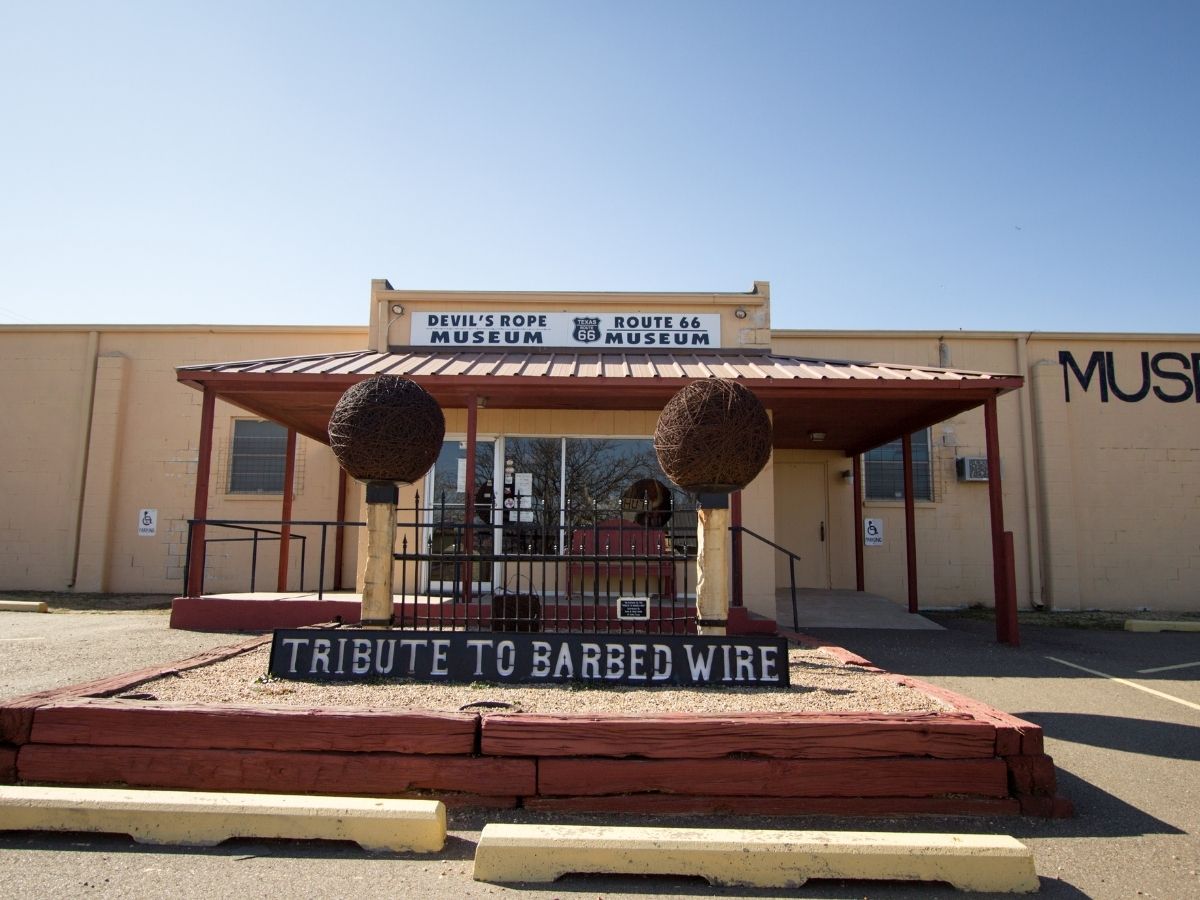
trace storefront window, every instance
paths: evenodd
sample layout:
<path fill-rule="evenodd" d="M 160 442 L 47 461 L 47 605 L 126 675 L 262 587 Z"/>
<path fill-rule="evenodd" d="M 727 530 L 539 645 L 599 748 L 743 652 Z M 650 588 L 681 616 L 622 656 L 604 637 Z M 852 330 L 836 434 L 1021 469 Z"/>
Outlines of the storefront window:
<path fill-rule="evenodd" d="M 560 541 L 559 511 L 561 499 L 562 439 L 556 438 L 507 437 L 505 441 L 505 461 L 501 478 L 505 552 L 556 553 Z"/>
<path fill-rule="evenodd" d="M 567 502 L 571 509 L 617 511 L 621 505 L 621 499 L 626 489 L 637 480 L 661 475 L 651 441 L 647 439 L 580 438 L 566 440 Z"/>
<path fill-rule="evenodd" d="M 546 438 L 510 436 L 505 438 L 503 470 L 497 474 L 503 492 L 500 500 L 506 552 L 555 553 L 571 531 L 601 521 L 624 519 L 633 524 L 662 529 L 676 512 L 694 509 L 693 498 L 672 486 L 659 467 L 651 439 L 589 438 Z"/>
<path fill-rule="evenodd" d="M 897 439 L 867 452 L 864 456 L 866 498 L 870 500 L 904 500 L 903 452 L 901 439 Z M 933 501 L 931 468 L 930 429 L 924 429 L 913 434 L 911 439 L 913 468 L 914 498 L 918 500 Z"/>

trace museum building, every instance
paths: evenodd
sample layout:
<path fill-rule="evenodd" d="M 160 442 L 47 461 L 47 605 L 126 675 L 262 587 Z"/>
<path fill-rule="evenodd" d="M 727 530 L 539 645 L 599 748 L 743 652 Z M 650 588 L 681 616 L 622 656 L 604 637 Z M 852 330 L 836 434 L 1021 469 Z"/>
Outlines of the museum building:
<path fill-rule="evenodd" d="M 399 290 L 379 279 L 371 283 L 369 327 L 107 326 L 0 326 L 0 389 L 8 425 L 0 435 L 0 589 L 198 594 L 355 591 L 365 550 L 363 486 L 340 473 L 325 432 L 332 406 L 350 385 L 376 374 L 404 375 L 432 393 L 447 417 L 444 449 L 423 482 L 401 488 L 399 553 L 407 555 L 402 593 L 429 597 L 522 589 L 542 595 L 643 593 L 655 601 L 691 594 L 686 564 L 695 538 L 695 498 L 672 486 L 658 467 L 651 440 L 660 410 L 677 391 L 697 378 L 734 378 L 761 399 L 772 420 L 771 460 L 755 481 L 731 497 L 734 602 L 752 617 L 771 621 L 789 589 L 870 591 L 913 609 L 969 605 L 1172 610 L 1200 610 L 1200 335 L 772 330 L 768 283 L 744 293 L 466 292 Z M 614 545 L 635 543 L 644 565 L 575 566 L 573 550 L 595 554 L 612 533 Z M 506 563 L 522 556 L 539 563 L 523 578 Z"/>

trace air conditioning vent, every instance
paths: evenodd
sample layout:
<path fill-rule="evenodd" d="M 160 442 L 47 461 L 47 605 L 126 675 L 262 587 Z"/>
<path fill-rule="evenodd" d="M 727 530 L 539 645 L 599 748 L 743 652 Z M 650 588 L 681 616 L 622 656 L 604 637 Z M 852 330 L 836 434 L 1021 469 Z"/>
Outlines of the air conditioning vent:
<path fill-rule="evenodd" d="M 970 482 L 988 482 L 988 462 L 986 457 L 961 457 L 956 460 L 957 477 L 959 481 Z"/>

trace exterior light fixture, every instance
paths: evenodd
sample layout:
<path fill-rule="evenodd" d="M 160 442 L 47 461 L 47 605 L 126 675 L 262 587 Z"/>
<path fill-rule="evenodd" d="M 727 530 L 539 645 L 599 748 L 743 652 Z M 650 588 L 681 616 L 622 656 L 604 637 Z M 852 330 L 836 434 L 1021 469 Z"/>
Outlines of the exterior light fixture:
<path fill-rule="evenodd" d="M 822 431 L 813 431 L 808 434 L 809 439 L 814 442 L 823 442 L 826 438 L 826 433 Z"/>
<path fill-rule="evenodd" d="M 748 314 L 744 307 L 739 306 L 739 307 L 735 309 L 734 314 L 737 319 L 745 319 Z"/>
<path fill-rule="evenodd" d="M 402 304 L 394 304 L 391 308 L 391 311 L 396 317 L 403 316 L 405 310 Z"/>

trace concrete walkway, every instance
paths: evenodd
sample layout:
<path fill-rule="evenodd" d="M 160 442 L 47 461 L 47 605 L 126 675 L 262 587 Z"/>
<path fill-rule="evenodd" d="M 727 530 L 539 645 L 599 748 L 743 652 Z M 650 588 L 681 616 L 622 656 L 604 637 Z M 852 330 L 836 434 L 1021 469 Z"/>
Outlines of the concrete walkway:
<path fill-rule="evenodd" d="M 879 595 L 845 589 L 798 588 L 796 592 L 797 622 L 799 631 L 808 628 L 849 628 L 915 630 L 943 630 L 941 626 L 918 614 L 910 614 L 905 607 Z M 793 627 L 793 615 L 791 593 L 789 589 L 777 591 L 776 614 L 780 627 L 789 628 Z"/>

